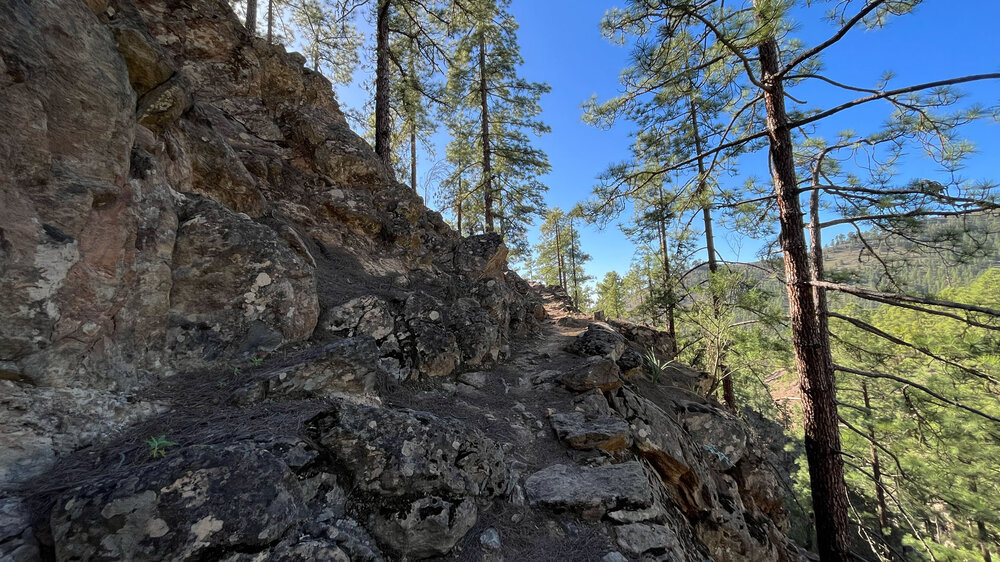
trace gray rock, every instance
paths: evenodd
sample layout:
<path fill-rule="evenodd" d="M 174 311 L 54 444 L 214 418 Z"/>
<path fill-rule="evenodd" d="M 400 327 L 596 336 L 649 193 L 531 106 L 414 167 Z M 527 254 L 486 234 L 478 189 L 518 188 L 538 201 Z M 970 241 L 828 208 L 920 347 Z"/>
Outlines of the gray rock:
<path fill-rule="evenodd" d="M 272 454 L 243 443 L 224 446 L 190 446 L 171 449 L 164 458 L 149 460 L 147 464 L 125 479 L 117 475 L 68 491 L 59 498 L 50 518 L 56 559 L 174 560 L 191 558 L 214 549 L 239 549 L 277 541 L 304 516 L 300 487 L 294 474 Z"/>
<path fill-rule="evenodd" d="M 484 372 L 467 372 L 458 376 L 458 381 L 464 384 L 480 390 L 484 389 L 486 387 L 488 379 L 488 373 Z"/>
<path fill-rule="evenodd" d="M 559 382 L 568 389 L 581 392 L 596 389 L 603 391 L 615 390 L 623 385 L 619 368 L 613 360 L 599 357 L 592 357 L 583 365 L 561 376 Z"/>
<path fill-rule="evenodd" d="M 313 268 L 297 254 L 272 230 L 211 201 L 194 202 L 179 227 L 173 258 L 173 284 L 171 294 L 171 318 L 167 334 L 178 358 L 184 357 L 189 365 L 196 366 L 206 361 L 237 356 L 247 357 L 258 351 L 271 351 L 281 343 L 302 340 L 311 335 L 318 319 L 318 300 Z"/>
<path fill-rule="evenodd" d="M 384 558 L 377 545 L 364 528 L 351 519 L 337 519 L 331 521 L 307 522 L 297 532 L 292 533 L 272 548 L 259 553 L 236 553 L 221 559 L 220 562 L 261 562 L 265 560 L 351 562 L 383 562 Z"/>
<path fill-rule="evenodd" d="M 550 416 L 550 422 L 560 440 L 573 448 L 582 450 L 595 449 L 600 449 L 611 452 L 627 448 L 630 443 L 629 424 L 622 419 L 614 417 L 602 417 L 589 419 L 582 413 L 575 412 L 571 413 L 558 413 Z"/>
<path fill-rule="evenodd" d="M 619 552 L 613 551 L 608 553 L 602 557 L 601 562 L 628 562 L 627 558 Z"/>
<path fill-rule="evenodd" d="M 450 375 L 461 362 L 462 352 L 458 345 L 455 333 L 448 328 L 443 317 L 444 303 L 425 293 L 417 292 L 407 298 L 404 308 L 404 316 L 408 329 L 413 335 L 411 344 L 414 349 L 418 362 L 416 366 L 423 374 L 434 377 Z"/>
<path fill-rule="evenodd" d="M 479 539 L 480 543 L 484 548 L 495 551 L 499 551 L 501 547 L 501 541 L 499 532 L 494 528 L 488 528 L 480 535 Z"/>
<path fill-rule="evenodd" d="M 385 513 L 375 519 L 373 534 L 395 554 L 405 559 L 420 559 L 447 553 L 470 530 L 477 520 L 477 509 L 474 500 L 448 501 L 436 496 L 428 496 L 413 501 L 405 511 Z"/>
<path fill-rule="evenodd" d="M 425 412 L 377 408 L 341 401 L 336 406 L 313 420 L 320 445 L 344 470 L 353 489 L 379 501 L 365 500 L 366 507 L 372 511 L 373 532 L 386 548 L 399 556 L 422 557 L 443 554 L 452 548 L 476 522 L 478 514 L 477 504 L 508 492 L 512 483 L 501 447 L 478 431 L 468 427 L 456 420 L 439 418 Z"/>
<path fill-rule="evenodd" d="M 454 250 L 454 265 L 456 272 L 477 279 L 489 277 L 501 277 L 505 269 L 508 250 L 504 244 L 501 236 L 495 233 L 488 233 L 463 238 Z"/>
<path fill-rule="evenodd" d="M 16 489 L 21 483 L 46 471 L 60 456 L 80 447 L 99 441 L 123 426 L 141 421 L 163 411 L 164 407 L 150 402 L 130 401 L 127 397 L 107 391 L 70 388 L 63 389 L 39 387 L 24 383 L 0 380 L 0 476 L 0 490 Z"/>
<path fill-rule="evenodd" d="M 624 551 L 634 554 L 641 554 L 654 549 L 661 550 L 668 554 L 668 559 L 679 560 L 687 559 L 673 530 L 666 526 L 636 523 L 616 527 L 617 543 Z"/>
<path fill-rule="evenodd" d="M 334 407 L 314 420 L 320 444 L 341 463 L 358 489 L 386 495 L 419 494 L 453 497 L 476 496 L 487 498 L 504 493 L 509 487 L 509 472 L 500 446 L 479 432 L 454 419 L 441 418 L 425 412 L 379 408 L 338 400 Z"/>
<path fill-rule="evenodd" d="M 590 324 L 585 332 L 579 335 L 575 341 L 566 348 L 568 352 L 587 357 L 598 356 L 617 361 L 626 349 L 626 339 L 607 324 L 602 322 L 596 322 Z"/>
<path fill-rule="evenodd" d="M 608 326 L 627 339 L 634 348 L 643 352 L 650 350 L 662 361 L 670 360 L 671 344 L 671 338 L 667 332 L 622 320 L 612 319 L 607 322 Z"/>
<path fill-rule="evenodd" d="M 702 412 L 682 413 L 680 420 L 696 444 L 700 445 L 708 453 L 707 458 L 716 470 L 727 471 L 734 467 L 745 455 L 747 446 L 747 435 L 742 423 L 737 419 L 719 409 L 709 412 Z"/>
<path fill-rule="evenodd" d="M 645 358 L 641 352 L 632 347 L 628 347 L 616 362 L 625 377 L 631 377 L 641 373 L 645 365 Z"/>
<path fill-rule="evenodd" d="M 630 423 L 635 448 L 654 465 L 664 483 L 672 493 L 674 501 L 683 509 L 691 513 L 711 509 L 711 502 L 701 491 L 702 478 L 697 469 L 701 452 L 696 450 L 685 437 L 685 432 L 676 419 L 650 400 L 637 394 L 628 388 L 623 388 L 612 395 L 612 406 Z"/>
<path fill-rule="evenodd" d="M 608 518 L 619 523 L 631 523 L 662 520 L 666 514 L 661 504 L 657 503 L 651 507 L 644 509 L 628 509 L 608 512 Z"/>
<path fill-rule="evenodd" d="M 317 332 L 324 335 L 339 335 L 351 337 L 359 335 L 368 335 L 378 341 L 382 340 L 393 333 L 395 328 L 393 312 L 388 303 L 376 296 L 366 296 L 353 299 L 341 305 L 330 308 L 322 316 L 317 326 Z"/>
<path fill-rule="evenodd" d="M 13 497 L 2 497 L 0 501 L 0 559 L 15 562 L 33 562 L 41 559 L 40 549 L 30 524 L 31 520 L 28 512 L 20 499 Z"/>
<path fill-rule="evenodd" d="M 471 298 L 460 298 L 450 310 L 449 319 L 449 328 L 455 335 L 462 354 L 462 362 L 467 365 L 473 366 L 496 360 L 499 356 L 501 344 L 500 329 L 496 322 L 479 302 Z"/>
<path fill-rule="evenodd" d="M 645 472 L 639 462 L 632 461 L 622 464 L 594 467 L 584 467 L 572 465 L 554 465 L 535 473 L 526 480 L 525 487 L 530 504 L 568 513 L 577 514 L 589 519 L 599 519 L 606 511 L 627 508 L 646 508 L 652 506 L 652 492 Z"/>
<path fill-rule="evenodd" d="M 378 349 L 370 336 L 349 338 L 323 346 L 318 356 L 310 355 L 302 362 L 281 370 L 267 378 L 268 396 L 281 396 L 289 398 L 320 397 L 333 397 L 346 395 L 377 396 L 385 390 L 388 384 L 389 374 L 381 367 Z"/>
<path fill-rule="evenodd" d="M 613 415 L 613 411 L 603 393 L 599 391 L 593 391 L 595 392 L 585 393 L 575 398 L 574 401 L 575 409 L 583 413 L 589 417 L 605 417 Z"/>

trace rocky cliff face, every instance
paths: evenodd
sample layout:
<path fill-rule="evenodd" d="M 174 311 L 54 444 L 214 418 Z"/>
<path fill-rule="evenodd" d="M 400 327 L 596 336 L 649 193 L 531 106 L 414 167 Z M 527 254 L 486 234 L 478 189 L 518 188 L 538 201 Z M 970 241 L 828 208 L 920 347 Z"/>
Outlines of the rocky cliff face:
<path fill-rule="evenodd" d="M 304 68 L 302 57 L 251 39 L 222 0 L 13 0 L 0 6 L 0 174 L 0 439 L 0 558 L 218 560 L 479 558 L 488 559 L 639 557 L 679 560 L 793 559 L 799 554 L 785 539 L 781 490 L 742 424 L 697 396 L 700 374 L 677 367 L 671 376 L 679 390 L 642 382 L 640 349 L 661 346 L 663 335 L 627 324 L 592 324 L 568 314 L 551 299 L 549 321 L 538 294 L 506 268 L 506 249 L 496 235 L 460 238 L 406 186 L 398 183 L 348 127 L 324 78 Z M 145 443 L 160 435 L 174 446 Z"/>

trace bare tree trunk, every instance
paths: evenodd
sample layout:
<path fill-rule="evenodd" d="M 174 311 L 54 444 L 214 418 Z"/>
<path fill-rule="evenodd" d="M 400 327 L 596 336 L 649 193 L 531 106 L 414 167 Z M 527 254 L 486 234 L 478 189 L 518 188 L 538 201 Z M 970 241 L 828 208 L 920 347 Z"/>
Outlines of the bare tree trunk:
<path fill-rule="evenodd" d="M 479 48 L 479 84 L 481 108 L 481 125 L 483 160 L 484 205 L 485 231 L 492 233 L 495 229 L 494 219 L 491 158 L 488 98 L 487 84 L 485 72 L 486 56 L 485 36 L 481 36 Z"/>
<path fill-rule="evenodd" d="M 389 98 L 389 24 L 390 0 L 378 0 L 376 20 L 376 69 L 375 92 L 375 152 L 387 167 L 391 167 L 391 132 Z"/>
<path fill-rule="evenodd" d="M 708 261 L 710 285 L 711 290 L 711 279 L 718 273 L 718 264 L 715 247 L 711 208 L 711 197 L 707 195 L 708 187 L 704 158 L 702 154 L 700 131 L 694 99 L 690 97 L 688 101 L 695 147 L 695 151 L 698 155 L 697 162 L 699 172 L 698 187 L 699 196 L 705 197 L 706 202 L 702 209 Z M 713 345 L 716 356 L 713 377 L 721 375 L 723 391 L 723 400 L 730 411 L 736 412 L 736 402 L 732 375 L 725 363 L 725 353 L 721 341 L 714 341 Z M 717 294 L 712 290 L 711 295 L 713 315 L 718 329 L 721 324 L 720 300 Z"/>
<path fill-rule="evenodd" d="M 252 37 L 256 35 L 257 4 L 257 0 L 247 0 L 245 27 Z"/>
<path fill-rule="evenodd" d="M 779 74 L 780 62 L 776 39 L 770 38 L 759 44 L 758 51 L 762 74 L 764 104 L 766 109 L 770 162 L 779 215 L 780 229 L 779 239 L 784 255 L 785 273 L 793 347 L 800 380 L 804 420 L 805 446 L 809 467 L 813 506 L 815 515 L 818 552 L 823 562 L 850 561 L 848 534 L 848 506 L 841 451 L 833 365 L 829 337 L 826 327 L 825 307 L 820 309 L 810 283 L 809 259 L 798 189 L 792 140 L 785 107 L 783 81 Z"/>
<path fill-rule="evenodd" d="M 273 44 L 273 22 L 274 16 L 273 12 L 274 6 L 274 0 L 268 0 L 267 17 L 267 40 L 268 44 Z"/>

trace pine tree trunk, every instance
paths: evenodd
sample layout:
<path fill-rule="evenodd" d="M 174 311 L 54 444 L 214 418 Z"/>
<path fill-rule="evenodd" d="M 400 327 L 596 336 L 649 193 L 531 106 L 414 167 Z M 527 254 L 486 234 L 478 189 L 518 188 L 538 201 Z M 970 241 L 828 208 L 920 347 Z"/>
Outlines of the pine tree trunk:
<path fill-rule="evenodd" d="M 375 152 L 387 167 L 391 167 L 391 133 L 389 99 L 389 22 L 390 0 L 379 0 L 376 18 L 376 68 L 375 91 Z"/>
<path fill-rule="evenodd" d="M 457 187 L 456 207 L 457 225 L 457 229 L 460 236 L 462 236 L 462 208 L 463 200 L 461 171 L 459 171 Z"/>
<path fill-rule="evenodd" d="M 267 40 L 268 44 L 273 44 L 273 8 L 274 0 L 268 0 L 267 17 Z"/>
<path fill-rule="evenodd" d="M 418 191 L 417 182 L 417 154 L 416 131 L 416 123 L 415 120 L 411 122 L 410 139 L 411 179 L 411 188 L 416 192 Z"/>
<path fill-rule="evenodd" d="M 885 486 L 882 482 L 882 464 L 879 460 L 878 451 L 875 447 L 875 428 L 870 421 L 867 424 L 869 446 L 872 462 L 872 478 L 875 482 L 875 500 L 878 507 L 878 527 L 882 537 L 885 537 L 885 530 L 889 528 L 889 509 L 885 502 Z M 865 402 L 865 410 L 871 411 L 872 407 L 871 400 L 868 395 L 868 381 L 861 381 L 861 395 Z"/>
<path fill-rule="evenodd" d="M 667 243 L 666 223 L 664 219 L 665 211 L 665 204 L 662 183 L 658 187 L 659 209 L 660 213 L 657 221 L 663 276 L 664 288 L 666 292 L 667 302 L 664 308 L 668 332 L 671 341 L 670 348 L 671 359 L 675 359 L 677 355 L 677 343 L 675 319 L 675 309 L 673 285 Z"/>
<path fill-rule="evenodd" d="M 651 305 L 648 309 L 649 311 L 651 324 L 656 325 L 656 319 L 655 308 L 653 304 L 655 301 L 655 296 L 653 286 L 653 278 L 651 268 L 647 266 L 646 270 L 647 276 L 647 288 L 649 297 L 649 301 Z"/>
<path fill-rule="evenodd" d="M 557 269 L 558 281 L 559 285 L 565 289 L 566 284 L 564 275 L 563 266 L 561 235 L 561 227 L 557 223 L 556 228 L 556 249 Z"/>
<path fill-rule="evenodd" d="M 485 36 L 481 35 L 479 49 L 479 88 L 481 107 L 481 125 L 483 160 L 484 208 L 485 228 L 486 232 L 494 232 L 495 228 L 494 213 L 494 196 L 492 186 L 492 173 L 489 120 L 488 97 L 486 74 L 486 55 Z"/>
<path fill-rule="evenodd" d="M 247 0 L 245 27 L 252 37 L 256 35 L 257 4 L 257 0 Z"/>
<path fill-rule="evenodd" d="M 793 346 L 800 383 L 804 419 L 805 445 L 809 468 L 816 527 L 818 553 L 823 562 L 850 561 L 848 535 L 848 506 L 841 451 L 833 367 L 829 337 L 826 327 L 825 307 L 820 308 L 810 285 L 809 252 L 807 248 L 797 182 L 792 141 L 785 104 L 782 78 L 777 76 L 780 64 L 776 39 L 770 38 L 759 44 L 758 51 L 762 74 L 764 104 L 766 109 L 770 162 L 779 215 L 780 230 L 779 239 L 784 255 L 786 285 Z"/>
<path fill-rule="evenodd" d="M 989 546 L 989 538 L 984 521 L 978 520 L 976 522 L 980 549 L 984 560 L 984 562 L 992 562 L 992 558 Z"/>
<path fill-rule="evenodd" d="M 575 260 L 575 242 L 576 238 L 572 218 L 570 220 L 570 239 L 569 243 L 570 261 L 570 266 L 572 275 L 573 289 L 574 294 L 573 298 L 575 311 L 579 311 L 579 289 L 577 277 L 577 268 Z"/>
<path fill-rule="evenodd" d="M 689 98 L 689 107 L 696 154 L 698 154 L 697 163 L 699 172 L 698 187 L 699 196 L 704 197 L 706 202 L 702 209 L 708 261 L 710 285 L 711 290 L 711 279 L 718 273 L 718 264 L 715 247 L 711 210 L 711 197 L 707 195 L 708 187 L 704 159 L 701 155 L 702 151 L 700 133 L 696 107 L 693 98 Z M 714 341 L 713 345 L 716 358 L 714 367 L 716 371 L 713 375 L 721 374 L 724 402 L 730 411 L 736 412 L 736 401 L 732 375 L 725 363 L 725 353 L 721 341 Z M 713 316 L 716 322 L 716 328 L 721 330 L 721 309 L 719 296 L 712 289 L 711 294 Z"/>

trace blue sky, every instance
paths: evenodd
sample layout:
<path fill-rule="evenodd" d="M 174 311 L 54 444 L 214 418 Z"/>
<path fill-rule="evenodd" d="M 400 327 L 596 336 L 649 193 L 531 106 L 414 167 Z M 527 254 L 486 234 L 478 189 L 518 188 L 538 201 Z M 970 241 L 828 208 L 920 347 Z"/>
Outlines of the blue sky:
<path fill-rule="evenodd" d="M 542 98 L 543 118 L 553 131 L 537 140 L 537 146 L 548 153 L 553 170 L 544 179 L 548 186 L 547 204 L 567 209 L 589 196 L 597 177 L 610 164 L 627 157 L 630 127 L 626 122 L 609 131 L 598 130 L 581 122 L 581 104 L 595 93 L 601 101 L 618 93 L 618 74 L 628 61 L 628 48 L 611 44 L 600 36 L 599 24 L 604 12 L 617 4 L 607 0 L 513 0 L 512 10 L 521 27 L 518 35 L 525 63 L 521 73 L 529 80 L 548 82 L 553 91 Z M 865 88 L 874 85 L 886 70 L 896 74 L 890 85 L 896 87 L 971 74 L 1000 71 L 1000 0 L 927 0 L 912 14 L 895 20 L 885 29 L 873 31 L 855 30 L 824 56 L 827 75 Z M 582 233 L 582 248 L 594 258 L 586 270 L 599 279 L 609 270 L 626 271 L 633 256 L 632 244 L 613 226 L 600 230 L 587 226 Z M 979 145 L 979 152 L 969 163 L 964 175 L 977 179 L 1000 178 L 1000 170 L 995 164 L 1000 157 L 1000 125 L 983 123 L 967 128 L 967 136 Z M 825 39 L 835 28 L 820 19 L 828 2 L 814 2 L 815 8 L 794 12 L 800 25 L 795 35 L 811 45 Z M 844 112 L 824 132 L 832 133 L 845 128 L 864 130 L 864 125 L 881 123 L 887 108 L 882 103 Z M 740 240 L 724 231 L 720 233 L 728 242 L 719 245 L 726 259 L 754 260 L 758 242 Z M 1000 81 L 962 87 L 972 100 L 991 105 L 1000 102 Z M 836 100 L 845 101 L 850 98 L 819 87 L 795 93 L 806 98 L 811 105 L 829 107 Z M 766 155 L 762 152 L 741 161 L 743 175 L 766 176 Z M 933 176 L 933 168 L 915 160 L 899 171 L 904 177 Z M 363 95 L 356 88 L 340 89 L 343 100 L 351 106 Z M 430 162 L 419 163 L 425 171 Z"/>

